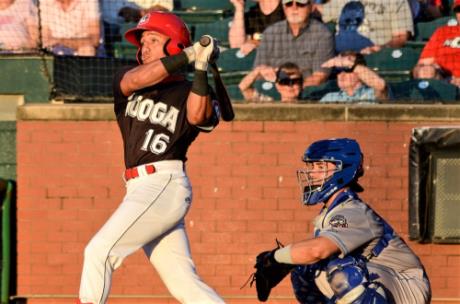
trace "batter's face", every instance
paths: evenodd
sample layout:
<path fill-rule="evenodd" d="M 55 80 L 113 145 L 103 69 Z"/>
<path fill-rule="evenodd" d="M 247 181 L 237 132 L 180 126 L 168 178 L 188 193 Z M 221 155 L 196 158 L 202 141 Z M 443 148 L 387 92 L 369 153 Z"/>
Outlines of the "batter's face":
<path fill-rule="evenodd" d="M 169 38 L 165 35 L 154 31 L 144 31 L 140 40 L 141 46 L 141 53 L 142 63 L 145 64 L 157 60 L 166 56 L 164 52 L 164 46 Z"/>

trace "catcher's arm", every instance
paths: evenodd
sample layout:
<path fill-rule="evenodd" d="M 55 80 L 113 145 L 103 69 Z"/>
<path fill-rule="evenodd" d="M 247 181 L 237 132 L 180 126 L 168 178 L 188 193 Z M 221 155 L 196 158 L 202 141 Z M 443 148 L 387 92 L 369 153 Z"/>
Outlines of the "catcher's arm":
<path fill-rule="evenodd" d="M 251 285 L 255 280 L 258 298 L 262 302 L 267 300 L 272 289 L 281 282 L 284 278 L 296 265 L 303 264 L 313 264 L 334 254 L 340 251 L 339 247 L 335 243 L 329 239 L 324 237 L 318 237 L 291 244 L 285 247 L 277 240 L 277 247 L 270 251 L 264 251 L 257 256 L 255 265 L 256 271 L 253 275 L 253 281 Z"/>
<path fill-rule="evenodd" d="M 309 239 L 291 244 L 285 247 L 281 248 L 275 252 L 275 258 L 278 262 L 282 262 L 286 263 L 290 261 L 288 259 L 289 257 L 292 264 L 313 264 L 341 251 L 337 244 L 330 239 L 326 237 L 320 237 Z"/>

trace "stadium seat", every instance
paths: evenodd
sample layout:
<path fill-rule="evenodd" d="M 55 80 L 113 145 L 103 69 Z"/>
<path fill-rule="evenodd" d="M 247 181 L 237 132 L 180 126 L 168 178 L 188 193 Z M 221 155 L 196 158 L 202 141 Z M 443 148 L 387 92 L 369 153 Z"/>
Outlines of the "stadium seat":
<path fill-rule="evenodd" d="M 281 98 L 281 97 L 276 88 L 274 83 L 263 80 L 258 80 L 254 82 L 254 87 L 259 93 L 273 98 L 274 102 L 280 102 Z M 244 101 L 244 98 L 237 84 L 226 85 L 227 90 L 232 101 Z"/>
<path fill-rule="evenodd" d="M 244 101 L 244 98 L 238 86 L 238 84 L 232 84 L 230 85 L 226 85 L 226 88 L 229 96 L 232 101 L 232 103 L 235 103 Z"/>
<path fill-rule="evenodd" d="M 300 96 L 300 99 L 306 101 L 319 101 L 322 97 L 328 93 L 332 92 L 336 92 L 340 90 L 340 88 L 339 88 L 336 80 L 330 80 L 325 83 L 319 86 L 315 86 L 309 87 L 304 88 Z"/>
<path fill-rule="evenodd" d="M 233 15 L 233 6 L 230 1 L 220 1 L 198 0 L 180 0 L 175 2 L 174 13 L 181 17 L 186 23 L 191 24 L 212 22 L 226 18 Z"/>
<path fill-rule="evenodd" d="M 133 45 L 125 41 L 121 41 L 123 42 L 115 42 L 113 43 L 114 51 L 114 56 L 115 58 L 128 59 L 136 59 L 137 48 Z"/>
<path fill-rule="evenodd" d="M 397 83 L 393 83 L 389 84 L 390 96 L 391 100 L 406 102 L 422 101 L 441 102 L 451 103 L 459 100 L 459 91 L 457 87 L 443 81 L 431 79 L 414 79 L 408 81 Z"/>
<path fill-rule="evenodd" d="M 245 12 L 248 12 L 251 8 L 251 7 L 259 5 L 256 3 L 258 2 L 252 1 L 245 1 Z"/>
<path fill-rule="evenodd" d="M 274 100 L 280 102 L 281 98 L 281 97 L 278 91 L 276 89 L 275 84 L 276 83 L 263 80 L 256 80 L 254 84 L 254 88 L 261 94 L 272 97 Z"/>
<path fill-rule="evenodd" d="M 384 48 L 379 52 L 364 56 L 368 66 L 388 81 L 404 81 L 410 79 L 410 72 L 417 62 L 420 55 L 421 49 L 416 49 L 409 47 L 402 48 Z"/>
<path fill-rule="evenodd" d="M 337 28 L 336 30 L 337 25 L 336 22 L 332 21 L 326 23 L 325 24 L 327 27 L 331 32 L 332 33 L 335 35 L 336 33 Z"/>
<path fill-rule="evenodd" d="M 423 49 L 427 42 L 435 31 L 438 28 L 445 25 L 456 25 L 457 23 L 456 19 L 452 17 L 443 17 L 427 22 L 420 22 L 415 24 L 415 32 L 414 39 L 406 42 L 406 46 L 409 47 L 419 49 Z"/>
<path fill-rule="evenodd" d="M 237 47 L 232 49 L 228 49 L 222 52 L 221 53 L 217 62 L 218 67 L 222 77 L 223 81 L 226 85 L 238 84 L 241 80 L 253 67 L 253 63 L 255 59 L 256 51 L 252 51 L 251 53 L 246 56 L 242 56 Z"/>
<path fill-rule="evenodd" d="M 246 56 L 242 55 L 238 48 L 231 48 L 233 49 L 228 49 L 222 52 L 221 53 L 217 62 L 220 71 L 225 73 L 228 72 L 243 71 L 247 71 L 252 70 L 256 54 L 255 50 L 250 53 Z"/>
<path fill-rule="evenodd" d="M 225 85 L 239 84 L 240 82 L 243 78 L 245 76 L 250 72 L 248 71 L 233 71 L 235 72 L 220 73 L 222 80 L 223 81 Z"/>
<path fill-rule="evenodd" d="M 223 47 L 229 47 L 228 34 L 229 30 L 233 17 L 229 17 L 227 18 L 210 23 L 199 23 L 193 25 L 193 32 L 194 32 L 193 36 L 195 41 L 197 41 L 203 35 L 207 34 L 218 39 Z"/>
<path fill-rule="evenodd" d="M 123 23 L 120 27 L 120 33 L 122 38 L 121 42 L 115 42 L 113 43 L 114 51 L 114 57 L 117 58 L 135 59 L 136 58 L 137 48 L 126 40 L 124 37 L 125 32 L 128 30 L 137 26 L 137 23 Z"/>
<path fill-rule="evenodd" d="M 174 9 L 177 10 L 193 11 L 216 10 L 233 10 L 234 7 L 230 1 L 220 1 L 200 0 L 176 0 L 174 3 Z"/>
<path fill-rule="evenodd" d="M 438 28 L 445 25 L 457 25 L 457 22 L 455 18 L 449 17 L 442 17 L 429 22 L 420 22 L 416 24 L 415 29 L 415 41 L 428 41 L 433 34 L 436 30 Z"/>

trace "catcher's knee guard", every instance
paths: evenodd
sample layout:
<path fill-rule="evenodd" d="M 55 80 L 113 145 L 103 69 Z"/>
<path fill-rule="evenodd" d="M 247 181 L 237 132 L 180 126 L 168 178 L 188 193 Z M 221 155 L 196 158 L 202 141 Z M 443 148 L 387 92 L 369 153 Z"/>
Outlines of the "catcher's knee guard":
<path fill-rule="evenodd" d="M 369 282 L 369 274 L 364 259 L 348 256 L 343 259 L 335 259 L 329 262 L 326 268 L 327 276 L 330 286 L 334 293 L 334 296 L 330 303 L 347 304 L 387 304 L 388 302 L 384 289 L 378 282 Z"/>
<path fill-rule="evenodd" d="M 303 304 L 310 304 L 327 303 L 327 299 L 321 292 L 318 288 L 315 282 L 316 270 L 319 268 L 315 265 L 300 265 L 295 267 L 291 274 L 291 281 L 295 296 L 298 301 Z"/>

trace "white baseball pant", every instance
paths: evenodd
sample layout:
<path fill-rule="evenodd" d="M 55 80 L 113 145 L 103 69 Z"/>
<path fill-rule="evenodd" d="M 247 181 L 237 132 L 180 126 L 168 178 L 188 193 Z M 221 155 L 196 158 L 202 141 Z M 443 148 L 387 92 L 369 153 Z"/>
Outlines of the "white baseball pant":
<path fill-rule="evenodd" d="M 188 239 L 184 225 L 184 218 L 190 207 L 192 198 L 192 190 L 181 161 L 162 161 L 153 163 L 157 172 L 148 175 L 142 165 L 138 167 L 139 177 L 131 179 L 126 183 L 127 192 L 121 204 L 109 219 L 91 240 L 84 250 L 84 261 L 79 296 L 80 302 L 97 304 L 106 303 L 111 285 L 112 272 L 120 266 L 124 258 L 142 247 L 146 254 L 170 292 L 180 303 L 224 303 L 221 297 L 200 279 L 196 272 L 194 263 L 191 257 Z"/>

